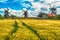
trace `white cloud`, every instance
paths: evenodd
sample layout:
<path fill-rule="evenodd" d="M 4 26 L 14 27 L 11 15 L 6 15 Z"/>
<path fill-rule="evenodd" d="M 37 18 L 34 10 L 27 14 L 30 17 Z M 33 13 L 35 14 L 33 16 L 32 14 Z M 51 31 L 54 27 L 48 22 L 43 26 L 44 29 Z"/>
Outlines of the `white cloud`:
<path fill-rule="evenodd" d="M 12 2 L 17 2 L 17 1 L 21 2 L 30 1 L 28 2 L 33 2 L 35 0 L 15 0 Z"/>
<path fill-rule="evenodd" d="M 9 13 L 12 15 L 14 15 L 18 17 L 19 16 L 20 18 L 23 14 L 23 11 L 21 10 L 17 10 L 9 9 Z"/>
<path fill-rule="evenodd" d="M 60 8 L 57 8 L 57 14 L 60 14 Z"/>
<path fill-rule="evenodd" d="M 40 8 L 41 8 L 41 4 L 38 2 L 32 2 L 32 8 L 36 8 L 35 9 L 34 13 L 39 12 Z"/>
<path fill-rule="evenodd" d="M 54 0 L 45 0 L 45 3 L 50 3 L 54 2 Z"/>
<path fill-rule="evenodd" d="M 58 3 L 54 3 L 53 5 L 58 6 L 60 6 L 60 2 L 56 2 Z"/>
<path fill-rule="evenodd" d="M 27 8 L 31 6 L 32 5 L 23 3 L 22 5 Z"/>
<path fill-rule="evenodd" d="M 6 3 L 7 0 L 0 0 L 0 2 Z"/>
<path fill-rule="evenodd" d="M 48 4 L 46 5 L 51 4 L 51 6 L 56 5 L 57 2 L 59 5 L 60 0 L 45 0 L 45 4 Z"/>
<path fill-rule="evenodd" d="M 1 8 L 0 11 L 4 11 L 4 8 Z"/>
<path fill-rule="evenodd" d="M 24 0 L 27 1 L 33 2 L 35 0 Z"/>
<path fill-rule="evenodd" d="M 22 9 L 25 11 L 28 9 L 24 8 Z"/>

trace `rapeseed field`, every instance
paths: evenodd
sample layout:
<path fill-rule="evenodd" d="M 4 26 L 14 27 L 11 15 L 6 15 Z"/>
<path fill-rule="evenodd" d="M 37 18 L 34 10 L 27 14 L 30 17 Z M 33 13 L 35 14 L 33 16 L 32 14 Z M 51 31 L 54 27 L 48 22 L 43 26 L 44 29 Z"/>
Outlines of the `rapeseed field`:
<path fill-rule="evenodd" d="M 41 20 L 31 19 L 13 19 L 15 20 L 11 19 L 7 19 L 3 20 L 0 20 L 0 40 L 60 40 L 60 20 L 43 20 L 39 19 Z"/>

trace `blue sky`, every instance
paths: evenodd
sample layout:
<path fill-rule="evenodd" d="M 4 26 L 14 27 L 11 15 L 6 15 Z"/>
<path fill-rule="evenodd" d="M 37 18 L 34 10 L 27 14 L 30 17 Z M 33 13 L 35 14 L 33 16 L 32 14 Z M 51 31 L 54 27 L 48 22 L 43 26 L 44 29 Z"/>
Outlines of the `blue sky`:
<path fill-rule="evenodd" d="M 29 16 L 35 16 L 39 14 L 39 12 L 43 11 L 44 12 L 49 13 L 50 10 L 48 9 L 50 8 L 48 4 L 53 4 L 51 6 L 52 8 L 55 4 L 55 6 L 57 9 L 57 11 L 58 15 L 60 13 L 59 9 L 60 11 L 60 0 L 0 0 L 0 14 L 4 15 L 2 14 L 4 14 L 4 10 L 2 9 L 6 8 L 5 9 L 9 8 L 10 10 L 9 9 L 10 14 L 12 14 L 18 16 L 22 16 L 23 12 L 22 10 L 28 10 L 29 14 Z M 45 9 L 46 9 L 46 10 L 45 11 Z"/>

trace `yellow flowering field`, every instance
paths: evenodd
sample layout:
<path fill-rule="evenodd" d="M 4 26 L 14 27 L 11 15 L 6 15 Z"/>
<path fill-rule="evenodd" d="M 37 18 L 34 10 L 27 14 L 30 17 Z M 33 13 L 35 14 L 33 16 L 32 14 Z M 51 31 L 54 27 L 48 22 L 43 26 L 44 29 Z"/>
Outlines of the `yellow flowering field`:
<path fill-rule="evenodd" d="M 4 20 L 0 20 L 0 40 L 60 40 L 60 20 L 43 20 L 39 19 L 41 20 L 37 19 L 6 19 Z"/>

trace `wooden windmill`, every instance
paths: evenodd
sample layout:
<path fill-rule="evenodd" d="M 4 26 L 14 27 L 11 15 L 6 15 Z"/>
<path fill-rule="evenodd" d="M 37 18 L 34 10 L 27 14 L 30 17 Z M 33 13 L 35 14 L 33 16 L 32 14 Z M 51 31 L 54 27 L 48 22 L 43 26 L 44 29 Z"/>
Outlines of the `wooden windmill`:
<path fill-rule="evenodd" d="M 8 13 L 9 9 L 5 10 L 7 9 L 4 9 L 4 18 L 8 18 L 9 16 L 9 11 Z"/>
<path fill-rule="evenodd" d="M 49 5 L 50 6 L 50 10 L 49 13 L 54 14 L 56 14 L 56 10 L 57 11 L 54 4 L 52 7 L 50 3 Z"/>
<path fill-rule="evenodd" d="M 28 17 L 28 10 L 24 11 L 26 10 L 23 10 L 24 14 L 23 14 L 25 18 Z"/>

